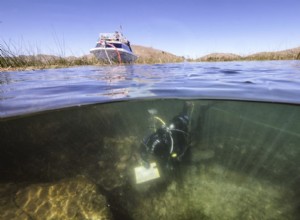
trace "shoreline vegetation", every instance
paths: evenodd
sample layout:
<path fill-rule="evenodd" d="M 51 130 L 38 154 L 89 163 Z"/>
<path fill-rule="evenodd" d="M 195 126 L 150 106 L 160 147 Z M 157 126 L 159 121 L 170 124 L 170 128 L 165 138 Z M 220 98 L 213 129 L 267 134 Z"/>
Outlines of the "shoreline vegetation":
<path fill-rule="evenodd" d="M 230 53 L 214 53 L 195 59 L 186 59 L 185 57 L 177 56 L 167 52 L 149 47 L 140 46 L 136 45 L 132 45 L 133 51 L 139 57 L 134 64 L 153 64 L 172 63 L 188 61 L 189 62 L 212 62 L 235 61 L 254 61 L 277 60 L 300 60 L 300 47 L 274 52 L 265 52 L 257 53 L 246 56 L 242 56 Z M 105 66 L 109 64 L 98 60 L 91 54 L 79 57 L 71 56 L 67 57 L 63 56 L 46 55 L 42 54 L 20 55 L 12 49 L 5 43 L 0 43 L 0 72 L 9 71 L 16 71 L 42 69 L 61 68 L 76 66 L 91 65 Z"/>

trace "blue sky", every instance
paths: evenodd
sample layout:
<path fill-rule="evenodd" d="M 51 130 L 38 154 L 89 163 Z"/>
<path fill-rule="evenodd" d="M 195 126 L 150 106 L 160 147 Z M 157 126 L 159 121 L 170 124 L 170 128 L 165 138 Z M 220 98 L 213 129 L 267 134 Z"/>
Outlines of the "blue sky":
<path fill-rule="evenodd" d="M 112 1 L 92 0 L 48 0 L 0 0 L 0 39 L 13 44 L 20 52 L 27 51 L 61 55 L 80 55 L 89 53 L 89 49 L 95 45 L 99 32 L 112 32 L 116 30 L 122 25 L 124 35 L 134 44 L 152 47 L 163 50 L 182 56 L 188 56 L 193 58 L 216 52 L 226 52 L 244 55 L 262 51 L 275 51 L 300 46 L 300 0 L 175 0 L 116 0 Z"/>

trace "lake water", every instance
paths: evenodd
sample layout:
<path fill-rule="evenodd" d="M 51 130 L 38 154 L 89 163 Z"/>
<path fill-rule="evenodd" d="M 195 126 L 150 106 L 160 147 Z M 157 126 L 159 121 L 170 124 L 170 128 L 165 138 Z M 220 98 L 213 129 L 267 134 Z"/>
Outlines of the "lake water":
<path fill-rule="evenodd" d="M 137 65 L 106 67 L 79 67 L 73 68 L 30 71 L 1 73 L 0 80 L 1 88 L 0 117 L 18 115 L 50 109 L 54 109 L 94 103 L 133 99 L 156 98 L 232 99 L 243 100 L 270 101 L 300 104 L 300 61 L 275 61 L 273 62 L 231 62 L 209 63 L 190 63 L 147 65 Z"/>
<path fill-rule="evenodd" d="M 198 219 L 300 219 L 300 199 L 300 61 L 275 61 L 269 62 L 181 63 L 177 64 L 116 66 L 112 67 L 79 67 L 73 68 L 0 73 L 0 219 Z M 150 172 L 147 163 L 155 163 L 155 170 L 159 177 L 138 184 L 138 178 L 147 179 L 145 172 L 139 177 L 135 171 L 138 166 Z"/>

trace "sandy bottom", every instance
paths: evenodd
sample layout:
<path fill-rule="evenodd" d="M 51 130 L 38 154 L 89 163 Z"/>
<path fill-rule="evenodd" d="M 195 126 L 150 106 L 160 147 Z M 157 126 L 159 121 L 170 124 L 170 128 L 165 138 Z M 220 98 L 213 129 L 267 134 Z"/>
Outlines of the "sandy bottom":
<path fill-rule="evenodd" d="M 151 193 L 146 196 L 140 196 L 136 199 L 135 208 L 131 208 L 131 214 L 134 219 L 250 219 L 295 219 L 293 212 L 294 207 L 291 202 L 292 192 L 287 189 L 262 180 L 253 179 L 235 172 L 229 171 L 218 165 L 212 165 L 208 167 L 203 166 L 199 167 L 193 166 L 189 166 L 183 175 L 183 180 L 181 183 L 173 181 L 170 183 L 165 191 L 158 193 Z"/>

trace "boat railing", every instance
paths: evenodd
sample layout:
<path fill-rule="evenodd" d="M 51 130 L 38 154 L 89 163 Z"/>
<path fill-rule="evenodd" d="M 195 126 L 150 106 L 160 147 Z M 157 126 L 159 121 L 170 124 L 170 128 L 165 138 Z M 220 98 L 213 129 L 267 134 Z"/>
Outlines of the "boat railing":
<path fill-rule="evenodd" d="M 119 32 L 114 32 L 116 33 L 100 33 L 99 36 L 99 41 L 119 41 L 123 43 L 127 43 L 127 39 L 123 36 L 123 34 Z"/>

